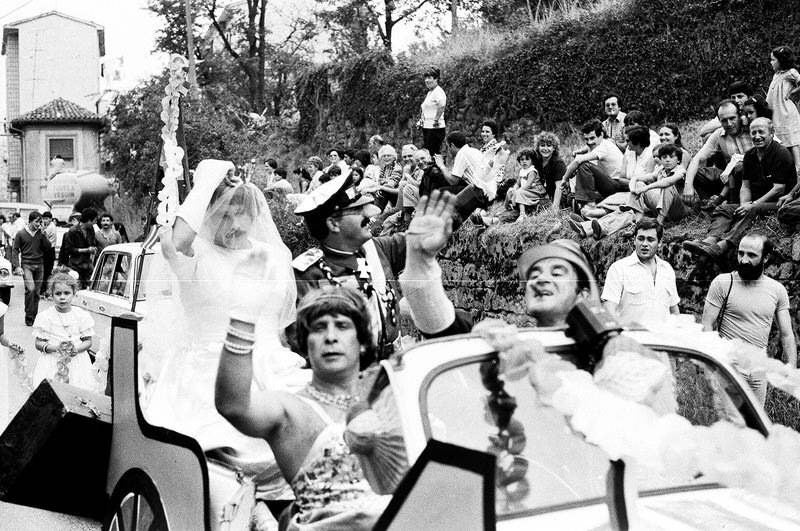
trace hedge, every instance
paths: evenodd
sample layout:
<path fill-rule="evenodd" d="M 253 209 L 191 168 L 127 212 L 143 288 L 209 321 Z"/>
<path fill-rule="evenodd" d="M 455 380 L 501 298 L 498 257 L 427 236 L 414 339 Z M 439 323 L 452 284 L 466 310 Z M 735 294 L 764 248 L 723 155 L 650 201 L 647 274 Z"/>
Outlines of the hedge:
<path fill-rule="evenodd" d="M 498 51 L 493 58 L 462 57 L 437 66 L 442 70 L 441 83 L 448 96 L 446 119 L 450 127 L 476 132 L 482 117 L 491 116 L 520 135 L 542 128 L 564 131 L 568 127 L 600 115 L 602 97 L 610 91 L 620 95 L 623 109 L 639 108 L 651 116 L 654 123 L 665 120 L 680 121 L 712 115 L 714 102 L 724 96 L 729 83 L 739 78 L 765 90 L 772 75 L 768 60 L 770 48 L 786 44 L 800 51 L 798 1 L 621 0 L 619 10 L 585 14 L 577 20 L 556 22 L 542 32 Z M 362 143 L 364 135 L 377 131 L 394 135 L 399 142 L 414 134 L 410 128 L 425 92 L 420 73 L 427 66 L 402 56 L 396 60 L 380 52 L 372 52 L 349 61 L 312 67 L 301 75 L 296 88 L 301 119 L 298 134 L 302 141 Z"/>

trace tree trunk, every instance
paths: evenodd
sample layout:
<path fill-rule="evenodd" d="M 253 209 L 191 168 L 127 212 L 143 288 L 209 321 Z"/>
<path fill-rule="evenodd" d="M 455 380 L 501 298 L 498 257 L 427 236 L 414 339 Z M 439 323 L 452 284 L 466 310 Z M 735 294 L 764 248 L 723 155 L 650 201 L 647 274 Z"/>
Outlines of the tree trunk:
<path fill-rule="evenodd" d="M 451 33 L 454 37 L 458 32 L 458 0 L 451 0 Z"/>
<path fill-rule="evenodd" d="M 267 0 L 261 0 L 258 27 L 259 42 L 258 51 L 258 60 L 257 77 L 258 81 L 257 88 L 257 101 L 259 104 L 255 111 L 260 114 L 264 112 L 266 104 L 265 98 L 266 52 L 266 38 L 265 15 Z"/>
<path fill-rule="evenodd" d="M 193 28 L 191 0 L 184 0 L 185 6 L 186 34 L 187 42 L 188 69 L 189 99 L 195 102 L 198 98 L 198 90 L 196 73 L 195 56 L 193 36 Z"/>

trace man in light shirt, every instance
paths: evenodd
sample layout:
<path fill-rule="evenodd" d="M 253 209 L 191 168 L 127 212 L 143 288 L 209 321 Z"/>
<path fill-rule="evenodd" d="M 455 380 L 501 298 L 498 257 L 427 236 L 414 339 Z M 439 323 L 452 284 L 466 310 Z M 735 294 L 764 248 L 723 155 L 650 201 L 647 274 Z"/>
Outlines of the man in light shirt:
<path fill-rule="evenodd" d="M 773 321 L 777 322 L 784 361 L 792 368 L 797 367 L 797 349 L 790 311 L 790 303 L 786 288 L 779 282 L 763 274 L 765 262 L 773 249 L 773 244 L 765 235 L 750 232 L 740 241 L 737 252 L 737 266 L 734 272 L 719 275 L 712 281 L 707 295 L 702 318 L 703 330 L 717 330 L 720 336 L 730 339 L 739 339 L 759 349 L 766 357 L 769 336 Z M 766 401 L 767 388 L 766 381 L 761 377 L 741 371 L 762 404 Z"/>
<path fill-rule="evenodd" d="M 576 178 L 575 193 L 575 200 L 581 206 L 590 203 L 595 203 L 614 193 L 627 190 L 628 182 L 619 178 L 623 162 L 623 154 L 615 143 L 603 136 L 603 127 L 601 122 L 595 119 L 585 123 L 581 129 L 586 146 L 586 150 L 581 153 L 577 153 L 574 159 L 567 167 L 560 186 L 563 187 L 574 174 Z M 555 199 L 553 204 L 559 204 Z"/>
<path fill-rule="evenodd" d="M 674 271 L 670 264 L 657 255 L 658 247 L 663 235 L 663 227 L 652 218 L 642 218 L 636 224 L 634 230 L 634 253 L 613 263 L 609 269 L 601 296 L 602 301 L 609 312 L 619 317 L 621 323 L 625 324 L 635 322 L 642 324 L 663 323 L 669 314 L 679 314 L 678 304 L 679 302 Z"/>
<path fill-rule="evenodd" d="M 714 131 L 708 138 L 700 150 L 693 158 L 688 166 L 683 193 L 683 201 L 687 204 L 693 204 L 699 199 L 710 198 L 713 206 L 717 206 L 726 199 L 734 203 L 738 200 L 744 154 L 753 147 L 749 131 L 740 121 L 738 105 L 732 100 L 724 100 L 718 104 L 717 115 L 722 127 Z M 716 154 L 720 154 L 724 159 L 726 166 L 721 172 L 718 168 L 704 165 Z"/>

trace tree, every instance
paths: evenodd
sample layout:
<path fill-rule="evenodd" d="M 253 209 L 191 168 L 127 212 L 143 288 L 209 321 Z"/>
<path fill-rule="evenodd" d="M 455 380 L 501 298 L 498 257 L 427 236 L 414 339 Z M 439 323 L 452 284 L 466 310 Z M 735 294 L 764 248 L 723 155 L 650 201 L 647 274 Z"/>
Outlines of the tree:
<path fill-rule="evenodd" d="M 310 42 L 317 33 L 316 26 L 308 20 L 297 18 L 290 22 L 285 35 L 276 35 L 271 32 L 267 12 L 268 0 L 249 0 L 219 7 L 216 0 L 191 0 L 194 14 L 193 26 L 196 43 L 195 56 L 203 61 L 198 68 L 198 80 L 201 85 L 220 83 L 243 97 L 250 111 L 260 114 L 268 113 L 277 116 L 287 109 L 292 99 L 291 87 L 295 72 L 306 63 L 311 53 Z M 150 0 L 148 7 L 163 19 L 165 24 L 158 34 L 155 48 L 166 52 L 186 55 L 186 44 L 184 0 Z M 202 33 L 203 26 L 210 30 Z"/>
<path fill-rule="evenodd" d="M 184 1 L 191 1 L 195 11 L 201 2 L 194 0 L 148 0 L 147 9 L 163 19 L 166 24 L 158 29 L 156 35 L 155 50 L 187 56 L 187 41 L 186 22 L 184 10 Z M 204 18 L 194 16 L 192 32 L 195 42 L 201 41 L 201 32 L 204 22 Z M 200 51 L 195 48 L 195 56 L 198 60 L 202 58 Z"/>
<path fill-rule="evenodd" d="M 154 193 L 155 178 L 161 150 L 161 102 L 168 76 L 162 74 L 117 97 L 109 112 L 109 120 L 101 135 L 105 158 L 110 161 L 114 174 L 128 198 L 137 205 L 144 206 L 149 195 Z M 210 93 L 205 93 L 203 102 L 192 102 L 184 101 L 182 105 L 187 154 L 190 167 L 195 167 L 200 160 L 211 158 L 234 161 L 240 163 L 251 158 L 269 144 L 268 137 L 269 131 L 279 128 L 273 124 L 268 127 L 253 127 L 249 121 L 247 113 L 242 111 L 239 97 L 218 87 Z"/>
<path fill-rule="evenodd" d="M 375 37 L 387 51 L 392 52 L 394 30 L 397 25 L 403 22 L 412 20 L 423 7 L 444 3 L 449 7 L 451 0 L 340 0 L 336 1 L 316 0 L 328 7 L 320 12 L 319 16 L 332 30 L 334 42 L 338 40 L 339 48 L 349 53 L 359 54 L 366 50 L 368 43 Z"/>

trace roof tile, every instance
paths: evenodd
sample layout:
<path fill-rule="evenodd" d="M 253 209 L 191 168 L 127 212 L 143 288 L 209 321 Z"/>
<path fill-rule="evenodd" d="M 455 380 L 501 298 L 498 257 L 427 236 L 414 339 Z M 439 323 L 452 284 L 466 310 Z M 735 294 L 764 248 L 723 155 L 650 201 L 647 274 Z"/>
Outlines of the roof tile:
<path fill-rule="evenodd" d="M 83 123 L 102 124 L 102 119 L 97 114 L 63 98 L 57 98 L 40 107 L 35 109 L 12 120 L 12 125 L 15 127 L 32 124 L 47 123 Z"/>

